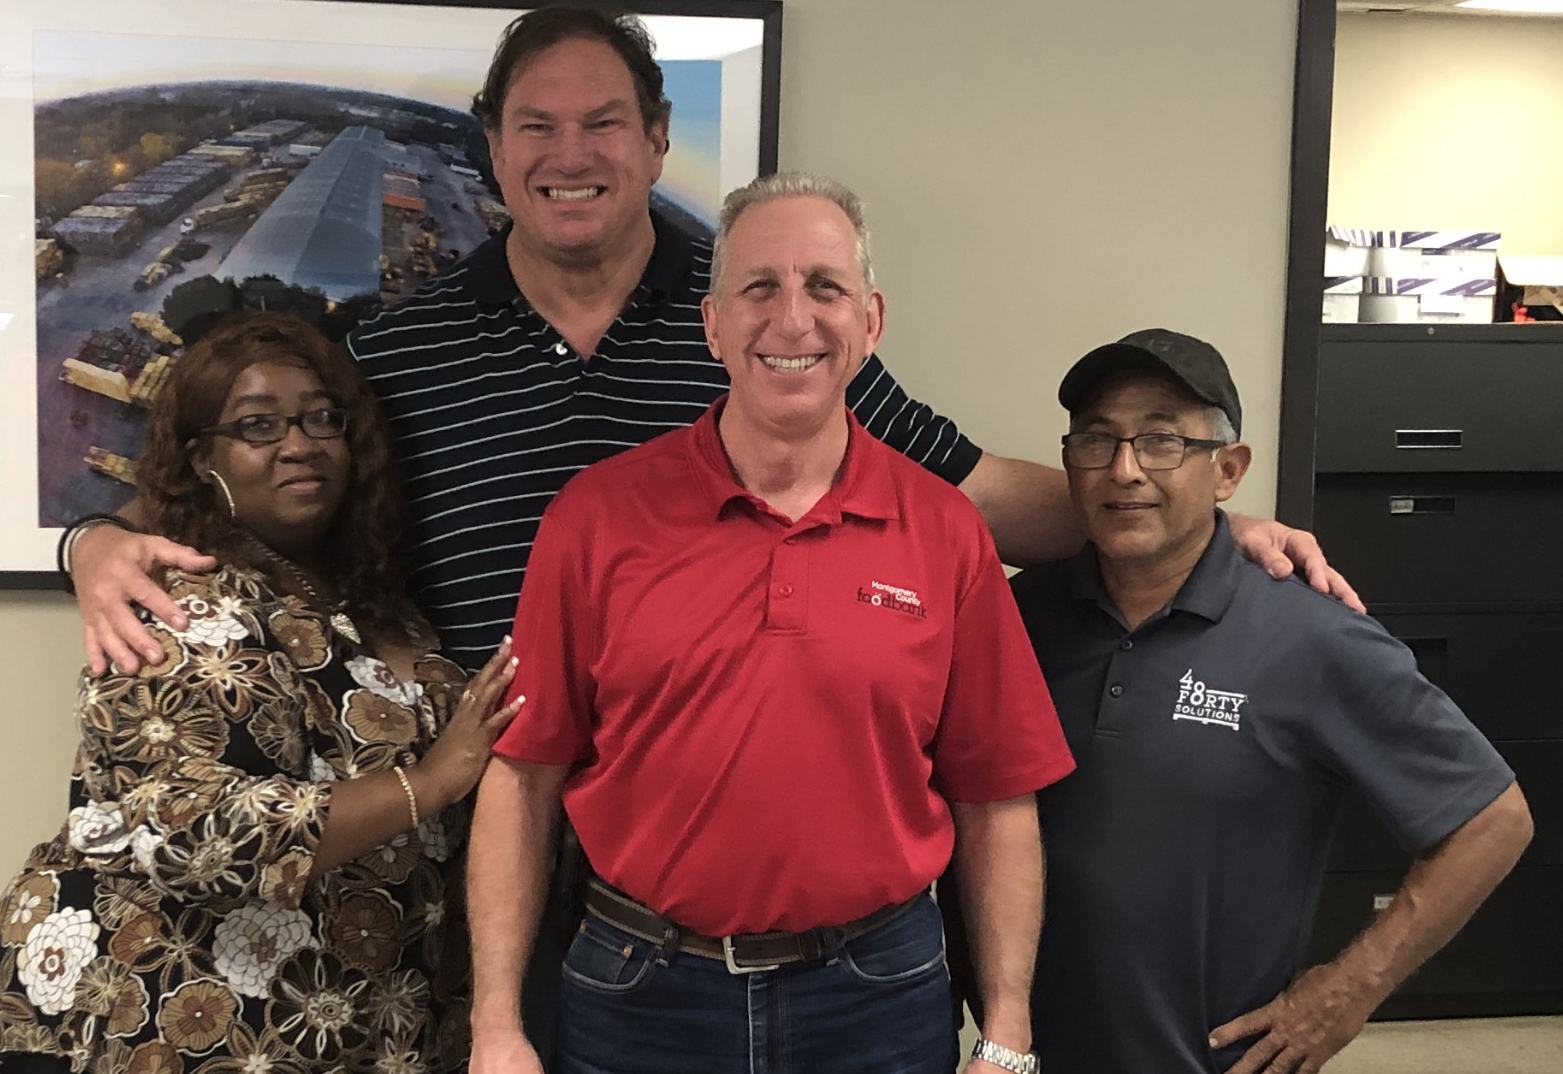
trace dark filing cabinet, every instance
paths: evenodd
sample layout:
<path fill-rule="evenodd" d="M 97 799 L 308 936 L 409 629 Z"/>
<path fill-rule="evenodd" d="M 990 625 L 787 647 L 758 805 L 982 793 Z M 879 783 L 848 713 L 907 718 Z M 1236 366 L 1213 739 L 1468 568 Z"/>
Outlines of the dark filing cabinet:
<path fill-rule="evenodd" d="M 1325 325 L 1319 354 L 1312 526 L 1330 557 L 1359 591 L 1374 616 L 1414 651 L 1423 674 L 1450 694 L 1514 768 L 1533 813 L 1537 834 L 1520 863 L 1463 931 L 1387 1002 L 1378 1017 L 1434 1017 L 1563 1012 L 1563 326 Z M 1345 805 L 1321 899 L 1309 960 L 1331 959 L 1372 918 L 1378 903 L 1397 889 L 1409 861 L 1362 798 L 1352 795 Z"/>

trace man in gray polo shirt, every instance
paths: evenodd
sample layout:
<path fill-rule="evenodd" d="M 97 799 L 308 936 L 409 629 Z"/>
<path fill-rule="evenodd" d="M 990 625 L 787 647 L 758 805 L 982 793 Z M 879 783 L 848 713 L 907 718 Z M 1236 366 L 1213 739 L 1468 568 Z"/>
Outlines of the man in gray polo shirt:
<path fill-rule="evenodd" d="M 1153 329 L 1097 349 L 1069 370 L 1058 395 L 1072 417 L 1062 452 L 1072 498 L 1091 541 L 1076 557 L 1019 574 L 1013 588 L 1078 765 L 1078 772 L 1038 795 L 1049 858 L 1047 905 L 1033 1001 L 1035 1044 L 1049 1074 L 1152 1074 L 1315 1071 L 1355 1036 L 1380 1001 L 1456 932 L 1515 862 L 1531 836 L 1530 815 L 1509 767 L 1447 697 L 1418 674 L 1412 654 L 1371 619 L 1301 585 L 1276 581 L 1237 555 L 1220 504 L 1234 493 L 1250 462 L 1237 394 L 1221 356 L 1208 343 Z M 1361 787 L 1415 861 L 1391 905 L 1336 960 L 1293 977 L 1307 941 L 1339 801 L 1348 783 Z"/>

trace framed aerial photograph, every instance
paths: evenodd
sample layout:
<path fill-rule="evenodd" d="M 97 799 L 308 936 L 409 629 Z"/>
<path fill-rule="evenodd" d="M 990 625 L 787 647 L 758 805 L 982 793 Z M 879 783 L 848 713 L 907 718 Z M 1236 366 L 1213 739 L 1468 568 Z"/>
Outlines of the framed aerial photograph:
<path fill-rule="evenodd" d="M 147 412 L 184 343 L 161 316 L 174 289 L 206 278 L 268 289 L 286 301 L 367 313 L 393 303 L 454 264 L 507 221 L 480 126 L 469 110 L 501 30 L 525 8 L 514 4 L 283 0 L 8 0 L 0 63 L 0 336 L 1 395 L 0 588 L 58 588 L 53 552 L 63 526 L 87 513 L 114 511 L 130 499 Z M 656 43 L 672 111 L 669 153 L 653 198 L 660 209 L 692 231 L 710 231 L 725 193 L 776 166 L 781 4 L 720 0 L 644 0 L 624 5 L 641 14 Z"/>

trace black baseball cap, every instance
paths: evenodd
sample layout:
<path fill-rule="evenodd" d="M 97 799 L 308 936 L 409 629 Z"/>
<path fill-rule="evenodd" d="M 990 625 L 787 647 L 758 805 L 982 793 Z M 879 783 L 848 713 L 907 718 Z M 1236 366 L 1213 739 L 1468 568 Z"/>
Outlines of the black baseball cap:
<path fill-rule="evenodd" d="M 1231 421 L 1234 432 L 1241 436 L 1241 408 L 1238 395 L 1223 357 L 1212 345 L 1190 336 L 1164 329 L 1148 329 L 1135 332 L 1116 342 L 1096 348 L 1077 361 L 1064 377 L 1058 392 L 1059 402 L 1072 414 L 1087 402 L 1103 380 L 1124 370 L 1145 369 L 1169 374 L 1199 399 L 1222 410 Z"/>

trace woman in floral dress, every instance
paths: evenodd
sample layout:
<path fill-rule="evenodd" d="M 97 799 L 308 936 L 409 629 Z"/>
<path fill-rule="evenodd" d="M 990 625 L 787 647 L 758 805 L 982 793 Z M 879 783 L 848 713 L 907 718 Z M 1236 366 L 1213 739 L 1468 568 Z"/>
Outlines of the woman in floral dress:
<path fill-rule="evenodd" d="M 302 1074 L 338 1070 L 387 1073 L 453 1070 L 466 1055 L 459 929 L 452 929 L 450 881 L 467 822 L 459 804 L 477 781 L 494 738 L 516 707 L 495 708 L 514 666 L 505 647 L 474 680 L 429 650 L 431 635 L 406 598 L 395 560 L 402 520 L 388 446 L 371 397 L 348 358 L 306 323 L 275 315 L 249 313 L 232 319 L 186 350 L 155 404 L 139 475 L 138 505 L 150 530 L 214 553 L 217 568 L 208 574 L 170 573 L 166 586 L 190 618 L 184 631 L 151 622 L 165 659 L 134 674 L 85 675 L 79 700 L 80 745 L 71 783 L 69 819 L 55 840 L 39 846 L 0 900 L 0 1071 L 112 1074 Z"/>

